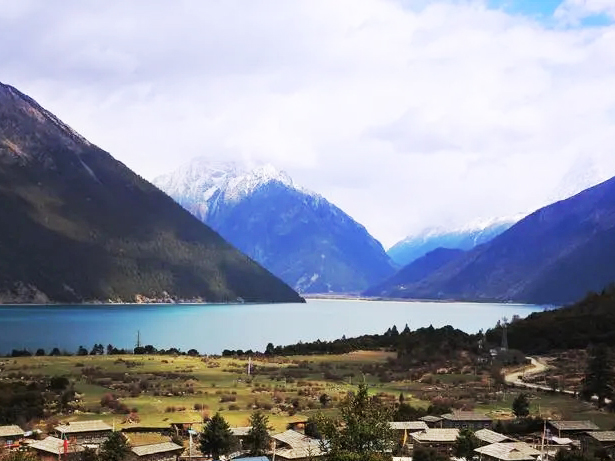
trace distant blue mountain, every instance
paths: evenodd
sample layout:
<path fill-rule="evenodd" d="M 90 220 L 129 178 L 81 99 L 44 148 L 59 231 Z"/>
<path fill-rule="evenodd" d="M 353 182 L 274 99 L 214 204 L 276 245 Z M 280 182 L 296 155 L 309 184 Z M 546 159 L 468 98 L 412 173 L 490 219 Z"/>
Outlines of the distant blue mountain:
<path fill-rule="evenodd" d="M 297 186 L 287 174 L 267 164 L 252 169 L 235 163 L 215 163 L 205 159 L 196 159 L 173 173 L 158 178 L 153 182 L 203 222 L 209 225 L 231 243 L 300 292 L 307 293 L 358 293 L 393 274 L 395 270 L 382 245 L 369 234 L 366 229 L 337 207 L 319 195 Z"/>
<path fill-rule="evenodd" d="M 542 304 L 565 304 L 576 301 L 591 291 L 598 291 L 615 282 L 615 177 L 605 182 L 585 190 L 574 196 L 542 208 L 526 217 L 492 240 L 469 251 L 432 272 L 420 280 L 413 280 L 406 283 L 402 280 L 396 280 L 378 292 L 384 296 L 395 293 L 396 297 L 442 299 L 515 301 Z"/>
<path fill-rule="evenodd" d="M 523 215 L 476 221 L 458 229 L 431 228 L 407 237 L 390 248 L 387 253 L 395 263 L 404 266 L 438 248 L 444 248 L 468 250 L 487 242 L 508 229 L 520 219 Z"/>

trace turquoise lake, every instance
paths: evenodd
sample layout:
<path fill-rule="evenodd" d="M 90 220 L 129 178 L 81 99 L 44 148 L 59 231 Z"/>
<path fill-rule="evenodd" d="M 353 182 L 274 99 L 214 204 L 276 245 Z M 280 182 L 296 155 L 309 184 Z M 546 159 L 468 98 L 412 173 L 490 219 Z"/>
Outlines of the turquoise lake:
<path fill-rule="evenodd" d="M 512 304 L 372 301 L 352 300 L 318 300 L 300 304 L 218 305 L 98 305 L 76 306 L 0 306 L 0 353 L 5 354 L 14 349 L 28 348 L 33 352 L 39 347 L 48 351 L 55 347 L 74 352 L 81 344 L 89 349 L 94 343 L 111 344 L 119 348 L 134 348 L 139 333 L 142 344 L 151 344 L 158 348 L 176 347 L 185 351 L 193 347 L 202 353 L 218 354 L 224 349 L 250 349 L 263 351 L 269 341 L 276 345 L 294 344 L 299 341 L 328 340 L 365 334 L 383 333 L 395 324 L 400 331 L 407 323 L 411 329 L 432 325 L 436 327 L 450 325 L 470 333 L 493 327 L 501 317 L 512 318 L 514 314 L 524 317 L 533 312 L 545 310 L 543 306 Z"/>

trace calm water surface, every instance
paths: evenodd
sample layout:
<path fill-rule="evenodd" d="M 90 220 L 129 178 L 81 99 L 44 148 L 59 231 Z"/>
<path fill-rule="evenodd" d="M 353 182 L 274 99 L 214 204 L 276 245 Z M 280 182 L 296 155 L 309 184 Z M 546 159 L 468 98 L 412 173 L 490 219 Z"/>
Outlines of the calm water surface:
<path fill-rule="evenodd" d="M 278 345 L 292 344 L 299 341 L 328 340 L 365 334 L 382 333 L 395 324 L 401 331 L 407 322 L 411 329 L 432 325 L 436 327 L 451 325 L 470 333 L 491 327 L 504 316 L 509 319 L 515 314 L 524 317 L 535 311 L 543 311 L 542 306 L 512 304 L 409 302 L 343 300 L 310 300 L 305 304 L 219 305 L 151 305 L 59 306 L 0 306 L 0 353 L 10 352 L 13 348 L 34 350 L 41 347 L 48 351 L 56 347 L 74 352 L 81 344 L 89 349 L 94 343 L 111 344 L 119 348 L 134 348 L 138 330 L 142 344 L 151 344 L 158 348 L 178 347 L 182 350 L 195 348 L 202 353 L 219 353 L 224 349 L 264 350 L 268 342 Z"/>

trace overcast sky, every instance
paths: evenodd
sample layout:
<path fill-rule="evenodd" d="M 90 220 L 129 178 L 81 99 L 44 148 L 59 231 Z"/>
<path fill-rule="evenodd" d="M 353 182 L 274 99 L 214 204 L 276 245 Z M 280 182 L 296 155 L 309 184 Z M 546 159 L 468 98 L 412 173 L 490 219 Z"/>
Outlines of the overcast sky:
<path fill-rule="evenodd" d="M 17 86 L 93 142 L 149 180 L 197 156 L 267 162 L 287 171 L 297 183 L 319 192 L 358 220 L 387 247 L 406 235 L 430 226 L 458 226 L 477 218 L 504 216 L 533 210 L 570 191 L 615 175 L 615 0 L 508 0 L 454 1 L 400 0 L 320 0 L 70 1 L 0 0 L 0 81 Z"/>

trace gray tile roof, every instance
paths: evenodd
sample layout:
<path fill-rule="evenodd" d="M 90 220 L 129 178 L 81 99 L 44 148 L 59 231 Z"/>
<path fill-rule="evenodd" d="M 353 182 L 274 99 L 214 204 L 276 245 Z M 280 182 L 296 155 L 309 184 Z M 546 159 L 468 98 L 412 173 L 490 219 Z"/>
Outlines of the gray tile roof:
<path fill-rule="evenodd" d="M 320 447 L 320 441 L 307 436 L 303 434 L 293 430 L 287 430 L 287 431 L 277 434 L 272 435 L 272 438 L 289 446 L 293 449 L 298 448 L 310 448 L 314 449 Z"/>
<path fill-rule="evenodd" d="M 590 431 L 592 432 L 588 432 L 588 435 L 600 442 L 615 442 L 615 431 Z"/>
<path fill-rule="evenodd" d="M 540 452 L 524 442 L 511 442 L 507 443 L 495 443 L 478 448 L 473 451 L 494 458 L 505 461 L 515 461 L 534 460 L 540 453 Z"/>
<path fill-rule="evenodd" d="M 79 421 L 69 422 L 68 424 L 55 427 L 55 430 L 59 432 L 68 434 L 73 433 L 91 432 L 106 431 L 112 431 L 112 427 L 105 423 L 101 420 L 91 420 L 89 421 Z"/>
<path fill-rule="evenodd" d="M 29 446 L 34 449 L 51 453 L 55 455 L 59 455 L 64 453 L 64 440 L 51 436 L 45 437 L 45 439 L 33 442 Z M 80 452 L 84 450 L 82 446 L 70 443 L 68 445 L 68 452 L 71 453 Z"/>
<path fill-rule="evenodd" d="M 503 442 L 509 440 L 513 440 L 507 436 L 488 429 L 481 429 L 473 433 L 477 438 L 482 441 L 490 444 L 499 442 Z"/>
<path fill-rule="evenodd" d="M 147 445 L 144 445 L 132 448 L 132 452 L 138 456 L 144 456 L 159 453 L 175 451 L 183 452 L 183 447 L 176 444 L 172 442 L 165 442 L 161 443 Z"/>
<path fill-rule="evenodd" d="M 459 434 L 459 430 L 455 428 L 450 429 L 430 428 L 424 431 L 411 434 L 414 439 L 419 442 L 438 442 L 449 443 L 455 442 Z"/>
<path fill-rule="evenodd" d="M 24 436 L 24 432 L 19 426 L 15 425 L 10 425 L 6 426 L 0 426 L 0 437 L 14 437 L 18 436 L 20 437 Z"/>
<path fill-rule="evenodd" d="M 442 415 L 443 419 L 454 421 L 491 421 L 493 419 L 482 413 L 475 412 L 469 411 L 457 411 L 455 412 Z"/>
<path fill-rule="evenodd" d="M 549 421 L 549 424 L 556 429 L 560 431 L 599 431 L 600 429 L 597 425 L 592 422 L 588 420 L 583 421 Z"/>
<path fill-rule="evenodd" d="M 402 422 L 390 422 L 389 425 L 392 430 L 407 430 L 418 431 L 428 429 L 427 424 L 423 421 L 404 421 Z"/>
<path fill-rule="evenodd" d="M 442 418 L 437 416 L 431 415 L 426 415 L 428 416 L 420 417 L 419 420 L 427 422 L 434 423 L 442 421 Z"/>

